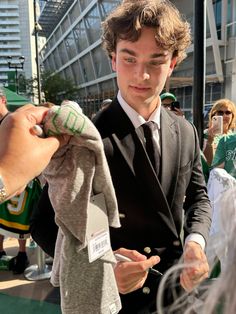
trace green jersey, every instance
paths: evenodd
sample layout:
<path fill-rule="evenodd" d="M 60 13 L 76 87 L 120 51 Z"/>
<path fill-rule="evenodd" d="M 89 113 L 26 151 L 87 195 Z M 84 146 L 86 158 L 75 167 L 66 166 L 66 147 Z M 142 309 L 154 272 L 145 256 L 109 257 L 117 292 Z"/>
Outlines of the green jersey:
<path fill-rule="evenodd" d="M 5 230 L 11 233 L 23 235 L 29 233 L 29 222 L 32 211 L 35 204 L 38 200 L 41 193 L 41 187 L 40 183 L 38 179 L 33 179 L 35 180 L 30 181 L 25 189 L 21 194 L 10 199 L 0 205 L 0 232 Z"/>
<path fill-rule="evenodd" d="M 212 164 L 212 168 L 213 168 L 223 163 L 224 163 L 224 169 L 231 175 L 236 179 L 236 133 L 232 133 L 230 134 L 225 136 L 219 141 Z"/>

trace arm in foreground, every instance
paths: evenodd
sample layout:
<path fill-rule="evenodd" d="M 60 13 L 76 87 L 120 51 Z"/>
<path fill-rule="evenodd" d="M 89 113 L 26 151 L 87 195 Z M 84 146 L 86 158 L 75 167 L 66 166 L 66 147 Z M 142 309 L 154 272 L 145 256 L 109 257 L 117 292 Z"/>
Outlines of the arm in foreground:
<path fill-rule="evenodd" d="M 26 105 L 17 110 L 6 118 L 0 126 L 0 174 L 4 182 L 6 193 L 6 199 L 7 199 L 21 192 L 29 181 L 41 173 L 43 169 L 47 166 L 52 156 L 59 147 L 66 139 L 58 137 L 40 138 L 32 131 L 33 126 L 41 123 L 49 108 L 41 107 L 36 107 L 32 105 Z"/>

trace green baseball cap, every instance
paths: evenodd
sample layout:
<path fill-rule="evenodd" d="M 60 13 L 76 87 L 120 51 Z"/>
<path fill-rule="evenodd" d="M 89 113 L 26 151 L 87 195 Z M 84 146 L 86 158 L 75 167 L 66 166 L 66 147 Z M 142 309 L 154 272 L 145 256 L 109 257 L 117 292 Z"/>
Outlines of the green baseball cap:
<path fill-rule="evenodd" d="M 177 101 L 177 99 L 175 95 L 169 92 L 167 92 L 160 95 L 161 100 L 168 98 L 172 99 L 173 101 Z"/>

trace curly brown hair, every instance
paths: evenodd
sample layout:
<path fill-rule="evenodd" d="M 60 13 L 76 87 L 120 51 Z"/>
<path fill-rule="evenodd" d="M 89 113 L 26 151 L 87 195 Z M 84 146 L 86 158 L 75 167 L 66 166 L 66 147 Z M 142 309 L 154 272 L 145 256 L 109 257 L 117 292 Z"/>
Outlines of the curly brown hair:
<path fill-rule="evenodd" d="M 125 0 L 110 14 L 102 24 L 103 34 L 102 33 L 103 46 L 110 57 L 112 53 L 116 51 L 117 39 L 128 40 L 134 42 L 139 39 L 143 27 L 151 27 L 156 29 L 156 33 L 155 38 L 158 46 L 166 50 L 173 52 L 173 57 L 177 57 L 177 64 L 181 62 L 186 56 L 186 50 L 191 43 L 190 26 L 188 22 L 182 17 L 177 9 L 169 0 Z"/>

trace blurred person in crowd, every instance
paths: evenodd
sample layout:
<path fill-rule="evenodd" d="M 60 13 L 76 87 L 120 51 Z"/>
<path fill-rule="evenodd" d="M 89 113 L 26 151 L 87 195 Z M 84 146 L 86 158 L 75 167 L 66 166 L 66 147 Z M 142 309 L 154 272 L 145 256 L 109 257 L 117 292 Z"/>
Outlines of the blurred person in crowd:
<path fill-rule="evenodd" d="M 221 138 L 218 144 L 214 157 L 212 164 L 212 168 L 216 167 L 225 169 L 228 173 L 236 179 L 236 132 L 228 134 L 227 135 Z"/>
<path fill-rule="evenodd" d="M 30 181 L 27 185 L 24 191 L 18 195 L 0 204 L 0 230 L 3 235 L 0 235 L 0 257 L 6 255 L 6 253 L 4 250 L 4 235 L 16 238 L 18 239 L 19 247 L 18 253 L 11 261 L 11 268 L 14 274 L 19 274 L 23 273 L 26 268 L 29 264 L 29 262 L 26 250 L 26 239 L 30 236 L 29 231 L 29 222 L 32 211 L 38 200 L 41 194 L 41 186 L 39 181 L 37 178 Z"/>
<path fill-rule="evenodd" d="M 160 96 L 162 105 L 165 107 L 169 107 L 173 102 L 177 101 L 177 100 L 176 96 L 173 93 L 167 92 L 163 93 Z"/>
<path fill-rule="evenodd" d="M 162 102 L 162 106 L 166 108 L 171 111 L 177 115 L 182 116 L 184 119 L 184 114 L 180 108 L 179 102 L 178 102 L 176 97 L 174 94 L 167 92 L 160 95 L 160 97 Z M 209 175 L 209 167 L 207 163 L 206 159 L 202 151 L 201 152 L 201 158 L 202 168 L 204 176 L 206 183 L 207 183 Z"/>
<path fill-rule="evenodd" d="M 225 98 L 226 99 L 220 99 L 215 102 L 209 114 L 209 128 L 204 131 L 204 135 L 203 152 L 206 158 L 208 165 L 211 166 L 219 140 L 224 136 L 231 133 L 235 127 L 236 117 L 236 107 L 234 103 L 230 100 Z M 213 124 L 213 116 L 223 116 L 223 121 L 222 134 L 217 133 L 217 126 Z"/>
<path fill-rule="evenodd" d="M 0 125 L 4 119 L 9 113 L 8 109 L 7 108 L 7 100 L 4 92 L 3 89 L 0 88 Z"/>
<path fill-rule="evenodd" d="M 173 112 L 178 115 L 184 117 L 184 114 L 180 108 L 180 104 L 175 95 L 169 92 L 166 92 L 160 95 L 161 101 L 162 106 Z"/>

